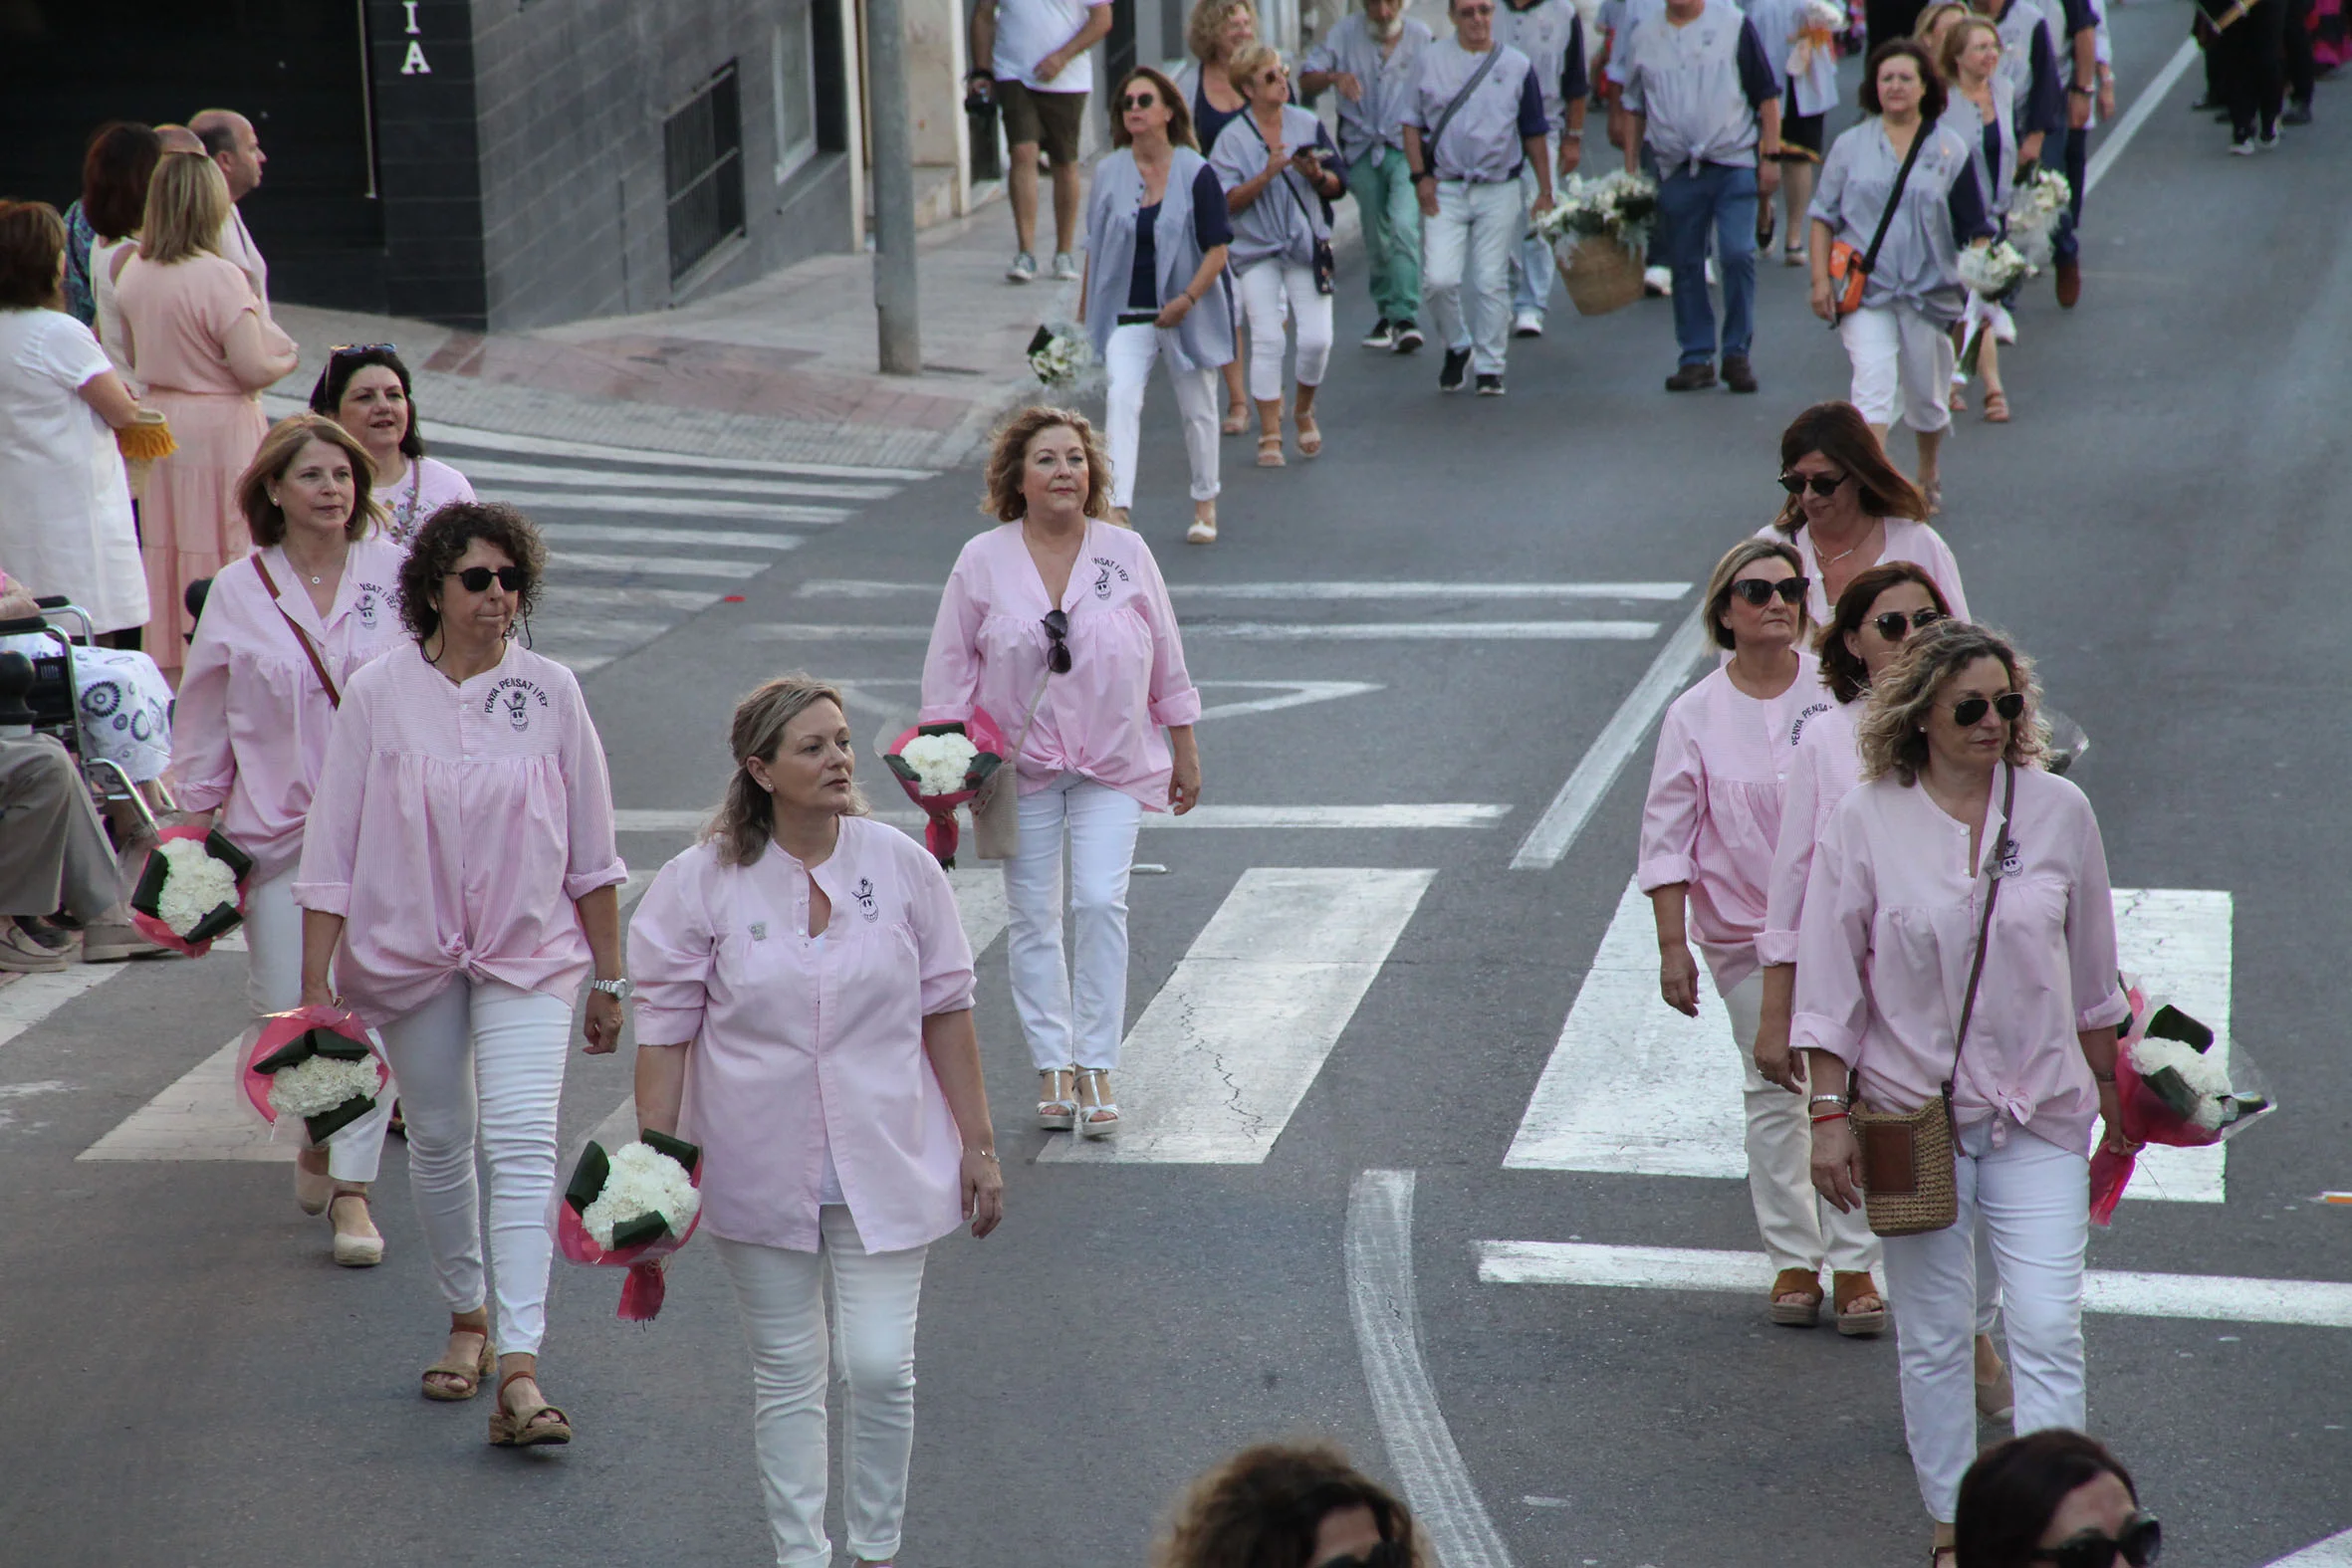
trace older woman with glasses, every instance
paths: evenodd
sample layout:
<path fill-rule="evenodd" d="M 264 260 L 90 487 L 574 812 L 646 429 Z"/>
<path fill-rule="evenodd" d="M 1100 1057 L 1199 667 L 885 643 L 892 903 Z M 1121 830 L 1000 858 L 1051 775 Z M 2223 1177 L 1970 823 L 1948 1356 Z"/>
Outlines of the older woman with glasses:
<path fill-rule="evenodd" d="M 2116 1026 L 2125 1016 L 2106 859 L 2096 817 L 2079 787 L 2036 767 L 2046 746 L 2031 665 L 2001 637 L 1978 627 L 1950 621 L 1918 632 L 1876 680 L 1859 731 L 1864 782 L 1837 806 L 1813 855 L 1799 928 L 1792 1043 L 1804 1052 L 1814 1100 L 1812 1179 L 1840 1213 L 1862 1212 L 1864 1164 L 1846 1107 L 1903 1112 L 1944 1099 L 1955 1127 L 1956 1223 L 1943 1230 L 1884 1238 L 1887 1274 L 1898 1323 L 1900 1381 L 1907 1437 L 1939 1559 L 1951 1549 L 1959 1487 L 1978 1450 L 1971 1349 L 1979 1318 L 1979 1232 L 1990 1232 L 2014 1379 L 2017 1431 L 2082 1427 L 2086 1404 L 2082 1307 L 2093 1122 L 2105 1123 L 2104 1146 L 2119 1154 L 2136 1152 L 2121 1130 L 2115 1080 Z"/>
<path fill-rule="evenodd" d="M 1102 523 L 1108 481 L 1100 446 L 1082 414 L 1033 406 L 999 430 L 988 465 L 986 510 L 1001 524 L 966 543 L 943 592 L 923 672 L 921 722 L 962 721 L 981 707 L 998 723 L 1014 752 L 1018 791 L 1019 846 L 1004 865 L 1013 999 L 1040 1077 L 1039 1126 L 1099 1139 L 1116 1133 L 1121 1118 L 1109 1077 L 1119 1060 L 1127 986 L 1126 888 L 1142 810 L 1189 811 L 1200 797 L 1202 771 L 1192 729 L 1202 707 L 1185 665 L 1182 641 L 1156 560 L 1139 535 Z M 1063 959 L 1061 891 L 1063 839 L 1067 838 L 1075 966 Z"/>
<path fill-rule="evenodd" d="M 1868 1227 L 1822 1206 L 1809 1185 L 1807 1124 L 1800 1101 L 1760 1074 L 1753 1057 L 1763 991 L 1756 943 L 1765 924 L 1767 879 L 1781 822 L 1781 795 L 1801 726 L 1829 708 L 1813 656 L 1802 651 L 1808 586 L 1794 546 L 1758 537 L 1735 546 L 1713 569 L 1704 612 L 1710 632 L 1731 657 L 1674 702 L 1663 721 L 1642 824 L 1637 882 L 1652 902 L 1661 957 L 1661 995 L 1674 1009 L 1695 1017 L 1699 1011 L 1698 967 L 1690 948 L 1695 939 L 1727 1010 L 1743 1063 L 1750 1191 L 1762 1236 L 1775 1272 L 1767 1303 L 1770 1321 L 1800 1328 L 1816 1324 L 1823 1297 L 1818 1276 L 1825 1261 L 1841 1282 L 1841 1309 L 1868 1284 L 1873 1257 Z M 1839 1318 L 1846 1333 L 1877 1332 L 1866 1316 Z"/>
<path fill-rule="evenodd" d="M 1927 523 L 1927 501 L 1918 488 L 1893 468 L 1862 414 L 1849 402 L 1823 402 L 1806 407 L 1785 429 L 1780 444 L 1780 485 L 1788 497 L 1773 522 L 1758 533 L 1791 543 L 1810 582 L 1808 609 L 1815 624 L 1829 619 L 1830 609 L 1856 574 L 1883 562 L 1910 561 L 1922 567 L 1936 582 L 1955 618 L 1969 618 L 1957 560 L 1941 535 Z"/>
<path fill-rule="evenodd" d="M 536 601 L 547 553 L 536 528 L 511 507 L 462 503 L 443 508 L 419 533 L 400 571 L 400 612 L 411 638 L 353 675 L 339 708 L 306 828 L 295 899 L 304 909 L 302 1002 L 342 1001 L 378 1029 L 402 1095 L 414 1192 L 439 1290 L 450 1312 L 446 1355 L 421 1375 L 426 1399 L 471 1400 L 491 1369 L 492 1340 L 475 1165 L 477 1142 L 489 1168 L 499 1380 L 489 1442 L 519 1447 L 570 1442 L 569 1418 L 543 1399 L 536 1377 L 553 1247 L 546 1215 L 556 1183 L 556 1124 L 575 1005 L 592 973 L 584 1028 L 590 1053 L 614 1049 L 629 984 L 622 976 L 616 888 L 623 880 L 603 749 L 572 672 L 509 639 Z"/>

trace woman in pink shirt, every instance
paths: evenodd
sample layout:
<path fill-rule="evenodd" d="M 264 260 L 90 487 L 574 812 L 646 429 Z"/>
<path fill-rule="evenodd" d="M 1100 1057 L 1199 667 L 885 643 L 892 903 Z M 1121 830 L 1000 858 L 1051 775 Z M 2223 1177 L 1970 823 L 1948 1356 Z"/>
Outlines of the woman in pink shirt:
<path fill-rule="evenodd" d="M 244 514 L 258 549 L 217 573 L 188 656 L 176 707 L 181 741 L 173 765 L 176 795 L 186 811 L 220 829 L 256 860 L 245 907 L 249 1003 L 256 1017 L 301 1004 L 302 923 L 293 892 L 306 822 L 342 692 L 357 669 L 401 640 L 395 594 L 401 553 L 378 536 L 365 450 L 337 422 L 308 412 L 283 420 L 264 441 L 239 488 Z M 296 1197 L 306 1213 L 331 1215 L 335 1261 L 353 1267 L 379 1263 L 384 1245 L 370 1219 L 368 1199 L 396 1089 L 379 1096 L 376 1110 L 297 1156 Z"/>
<path fill-rule="evenodd" d="M 1018 754 L 1020 844 L 1004 868 L 1014 1002 L 1041 1080 L 1039 1125 L 1099 1138 L 1115 1134 L 1120 1116 L 1108 1076 L 1119 1060 L 1127 986 L 1126 890 L 1142 810 L 1188 811 L 1198 800 L 1202 777 L 1192 729 L 1202 707 L 1186 668 L 1181 639 L 1156 560 L 1139 534 L 1103 522 L 1111 475 L 1092 427 L 1072 411 L 1033 406 L 999 431 L 987 470 L 988 509 L 1002 525 L 967 541 L 943 592 L 923 672 L 921 722 L 964 720 L 979 706 L 997 722 Z M 1073 973 L 1062 952 L 1061 859 L 1066 835 L 1076 953 Z"/>
<path fill-rule="evenodd" d="M 2081 1314 L 2093 1117 L 2105 1121 L 2107 1146 L 2126 1153 L 2115 1100 L 2116 1025 L 2124 1016 L 2107 865 L 2095 816 L 2078 787 L 2035 767 L 2045 744 L 2030 665 L 1998 635 L 1957 621 L 1915 632 L 1899 658 L 1874 681 L 1860 736 L 1864 782 L 1838 805 L 1814 853 L 1799 929 L 1793 1037 L 1817 1096 L 1857 1096 L 1877 1108 L 1905 1111 L 1949 1094 L 1958 1133 L 1959 1222 L 1944 1231 L 1885 1239 L 1890 1291 L 1899 1308 L 1899 1361 L 1906 1432 L 1939 1556 L 1949 1551 L 1960 1480 L 1978 1451 L 1970 1344 L 1978 1322 L 1977 1232 L 1989 1229 L 1997 1262 L 2020 1431 L 2084 1426 L 2085 1384 Z M 1841 1210 L 1861 1211 L 1861 1161 L 1840 1102 L 1816 1111 L 1812 1175 L 1823 1196 Z M 1988 906 L 1981 983 L 1968 998 Z"/>
<path fill-rule="evenodd" d="M 1756 946 L 1766 915 L 1766 884 L 1780 821 L 1782 788 L 1799 727 L 1832 708 L 1811 655 L 1801 652 L 1807 582 L 1791 545 L 1760 537 L 1740 542 L 1718 562 L 1708 586 L 1705 619 L 1731 658 L 1675 701 L 1662 723 L 1641 832 L 1638 884 L 1652 900 L 1661 955 L 1661 993 L 1668 1005 L 1692 1017 L 1698 1013 L 1698 969 L 1689 944 L 1695 938 L 1728 1012 L 1743 1061 L 1751 1196 L 1765 1248 L 1775 1270 L 1767 1307 L 1773 1322 L 1808 1327 L 1818 1320 L 1823 1262 L 1832 1268 L 1840 1331 L 1876 1334 L 1885 1320 L 1870 1272 L 1876 1252 L 1866 1226 L 1821 1204 L 1810 1186 L 1808 1130 L 1800 1097 L 1761 1076 L 1752 1057 L 1763 991 Z"/>
<path fill-rule="evenodd" d="M 477 499 L 469 482 L 454 467 L 425 455 L 426 447 L 417 426 L 409 370 L 391 343 L 335 346 L 309 398 L 314 411 L 336 418 L 358 439 L 370 455 L 376 492 L 384 513 L 389 543 L 405 551 L 419 527 L 444 504 Z"/>
<path fill-rule="evenodd" d="M 972 1016 L 973 960 L 945 874 L 917 840 L 872 820 L 853 782 L 854 746 L 837 691 L 795 674 L 768 682 L 739 703 L 730 729 L 735 771 L 710 829 L 658 875 L 630 922 L 630 962 L 638 984 L 636 1101 L 640 1128 L 680 1135 L 702 1147 L 702 1220 L 732 1280 L 754 1358 L 756 1448 L 780 1563 L 826 1563 L 826 1391 L 831 1361 L 823 1285 L 828 1266 L 847 1381 L 845 1522 L 856 1561 L 887 1564 L 898 1551 L 913 1434 L 914 1335 L 927 1247 L 966 1221 L 984 1237 L 1002 1219 L 1002 1182 Z"/>
<path fill-rule="evenodd" d="M 1945 540 L 1927 523 L 1928 503 L 1923 493 L 1888 462 L 1874 433 L 1851 403 L 1818 403 L 1801 411 L 1782 434 L 1780 484 L 1788 497 L 1776 519 L 1762 534 L 1786 539 L 1798 552 L 1800 567 L 1811 580 L 1809 610 L 1815 623 L 1827 621 L 1831 606 L 1856 574 L 1881 562 L 1910 561 L 1922 566 L 1938 584 L 1954 616 L 1966 620 L 1969 612 L 1957 561 Z"/>
<path fill-rule="evenodd" d="M 572 672 L 509 641 L 516 618 L 535 605 L 547 553 L 536 529 L 512 507 L 463 503 L 444 508 L 421 530 L 399 574 L 399 611 L 411 638 L 354 674 L 339 707 L 305 830 L 295 901 L 304 908 L 302 1002 L 341 1000 L 378 1029 L 403 1096 L 413 1189 L 440 1291 L 451 1310 L 447 1355 L 422 1375 L 427 1399 L 470 1400 L 490 1370 L 491 1345 L 475 1168 L 476 1130 L 489 1169 L 491 1249 L 496 1263 L 499 1385 L 489 1440 L 516 1447 L 570 1441 L 569 1419 L 544 1401 L 535 1377 L 553 1247 L 546 1217 L 556 1182 L 557 1116 L 574 1006 L 593 970 L 585 1027 L 590 1053 L 614 1049 L 628 984 L 622 977 L 616 886 L 623 881 L 603 750 Z"/>

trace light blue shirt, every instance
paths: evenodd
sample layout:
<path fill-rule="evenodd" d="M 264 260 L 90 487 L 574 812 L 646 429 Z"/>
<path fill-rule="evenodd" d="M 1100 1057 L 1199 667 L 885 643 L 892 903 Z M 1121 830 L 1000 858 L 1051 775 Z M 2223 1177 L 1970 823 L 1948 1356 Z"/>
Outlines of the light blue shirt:
<path fill-rule="evenodd" d="M 1400 119 L 1408 104 L 1423 52 L 1434 42 L 1430 28 L 1416 19 L 1404 18 L 1399 38 L 1385 56 L 1360 13 L 1352 13 L 1306 53 L 1300 71 L 1328 74 L 1341 71 L 1354 77 L 1362 91 L 1361 101 L 1352 103 L 1336 92 L 1339 151 L 1350 165 L 1382 147 L 1403 148 Z"/>

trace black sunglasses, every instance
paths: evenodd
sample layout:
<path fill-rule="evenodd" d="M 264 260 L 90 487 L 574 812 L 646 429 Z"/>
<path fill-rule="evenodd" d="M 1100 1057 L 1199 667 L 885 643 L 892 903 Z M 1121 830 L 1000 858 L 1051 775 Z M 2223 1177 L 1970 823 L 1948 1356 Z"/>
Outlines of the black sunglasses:
<path fill-rule="evenodd" d="M 525 570 L 518 565 L 511 564 L 495 568 L 479 565 L 448 573 L 457 579 L 467 591 L 479 594 L 488 590 L 494 578 L 500 586 L 510 593 L 521 593 L 525 583 Z"/>
<path fill-rule="evenodd" d="M 1871 623 L 1884 641 L 1895 642 L 1902 640 L 1910 629 L 1923 629 L 1946 618 L 1946 612 L 1932 608 L 1924 608 L 1907 615 L 1899 611 L 1888 611 L 1875 616 Z"/>
<path fill-rule="evenodd" d="M 1760 608 L 1767 604 L 1775 593 L 1786 603 L 1793 605 L 1803 602 L 1810 579 L 1803 575 L 1793 575 L 1773 581 L 1757 578 L 1740 579 L 1731 584 L 1731 591 L 1751 605 Z"/>
<path fill-rule="evenodd" d="M 1071 652 L 1066 642 L 1068 623 L 1066 612 L 1057 606 L 1043 618 L 1043 626 L 1050 640 L 1048 655 L 1048 669 L 1053 674 L 1068 673 L 1072 664 Z"/>
<path fill-rule="evenodd" d="M 1333 1557 L 1314 1565 L 1314 1568 L 1401 1568 L 1407 1559 L 1404 1547 L 1398 1542 L 1383 1540 L 1363 1554 Z"/>
<path fill-rule="evenodd" d="M 1963 729 L 1972 728 L 1984 719 L 1989 709 L 1996 712 L 2002 721 L 2015 721 L 2021 714 L 2025 699 L 2023 693 L 2007 692 L 1989 700 L 1982 697 L 1963 699 L 1954 705 L 1952 712 L 1955 723 Z"/>
<path fill-rule="evenodd" d="M 1792 473 L 1784 473 L 1779 477 L 1778 484 L 1791 497 L 1799 496 L 1809 486 L 1815 496 L 1825 498 L 1834 493 L 1851 476 L 1816 474 L 1809 477 Z"/>
<path fill-rule="evenodd" d="M 1122 111 L 1145 110 L 1156 106 L 1159 102 L 1155 94 L 1127 94 L 1120 99 L 1120 107 Z"/>
<path fill-rule="evenodd" d="M 2111 1538 L 2095 1532 L 2085 1532 L 2053 1548 L 2036 1551 L 2031 1561 L 2053 1564 L 2058 1568 L 2112 1568 L 2119 1559 L 2133 1568 L 2149 1568 L 2158 1562 L 2162 1543 L 2161 1525 L 2154 1515 L 2143 1511 L 2132 1514 L 2119 1537 Z"/>
<path fill-rule="evenodd" d="M 345 344 L 333 345 L 330 350 L 331 357 L 335 358 L 363 355 L 371 353 L 397 353 L 396 345 L 388 342 L 364 344 Z"/>

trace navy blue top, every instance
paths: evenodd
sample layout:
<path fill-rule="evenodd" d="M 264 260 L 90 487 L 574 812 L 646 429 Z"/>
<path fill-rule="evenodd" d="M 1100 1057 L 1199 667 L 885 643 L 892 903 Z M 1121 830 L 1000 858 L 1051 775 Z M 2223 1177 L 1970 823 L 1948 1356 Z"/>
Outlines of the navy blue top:
<path fill-rule="evenodd" d="M 1155 228 L 1162 204 L 1156 202 L 1138 209 L 1127 310 L 1157 312 L 1162 308 L 1158 295 Z M 1203 254 L 1216 247 L 1230 244 L 1233 236 L 1225 191 L 1212 169 L 1205 165 L 1196 173 L 1193 184 L 1193 214 L 1196 244 Z"/>
<path fill-rule="evenodd" d="M 2003 189 L 2004 172 L 2000 164 L 2001 141 L 1999 122 L 1997 118 L 1985 122 L 1982 129 L 1982 137 L 1988 174 L 1995 192 Z"/>
<path fill-rule="evenodd" d="M 1559 86 L 1563 106 L 1588 98 L 1590 91 L 1585 56 L 1583 26 L 1580 13 L 1572 19 L 1570 34 L 1563 53 L 1563 63 Z M 1565 124 L 1555 128 L 1565 129 Z"/>
<path fill-rule="evenodd" d="M 1218 136 L 1228 124 L 1247 111 L 1247 99 L 1234 111 L 1221 111 L 1209 103 L 1205 95 L 1205 67 L 1200 79 L 1196 79 L 1192 115 L 1197 144 L 1205 153 L 1215 146 Z"/>
<path fill-rule="evenodd" d="M 1518 112 L 1518 128 L 1522 140 L 1544 136 L 1550 127 L 1544 108 L 1542 93 L 1534 73 L 1530 70 L 1524 79 Z"/>
<path fill-rule="evenodd" d="M 1764 104 L 1780 96 L 1780 79 L 1753 22 L 1743 17 L 1736 57 L 1743 92 L 1752 110 L 1760 112 Z"/>

